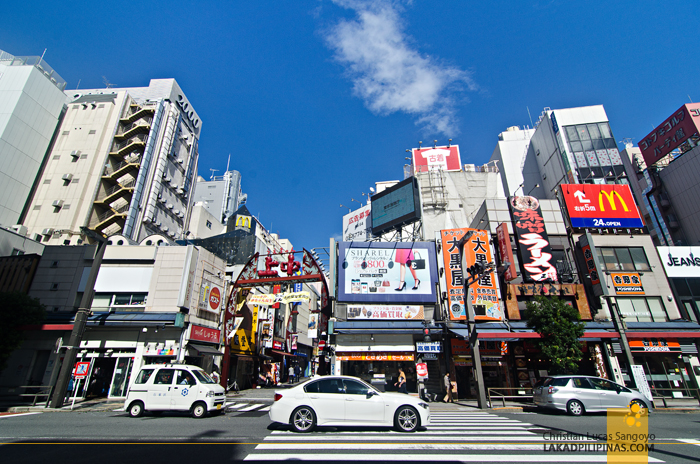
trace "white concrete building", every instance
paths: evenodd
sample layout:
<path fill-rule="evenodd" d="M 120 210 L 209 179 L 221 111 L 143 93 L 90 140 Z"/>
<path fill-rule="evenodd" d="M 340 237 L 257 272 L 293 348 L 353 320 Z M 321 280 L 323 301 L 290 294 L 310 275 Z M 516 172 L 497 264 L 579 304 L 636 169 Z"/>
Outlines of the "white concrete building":
<path fill-rule="evenodd" d="M 118 89 L 114 88 L 70 91 L 68 109 L 59 129 L 59 134 L 35 191 L 24 222 L 30 234 L 40 234 L 46 244 L 80 244 L 85 238 L 80 231 L 80 227 L 87 227 L 108 236 L 121 234 L 136 242 L 154 234 L 166 236 L 171 242 L 182 237 L 187 230 L 193 198 L 192 193 L 197 172 L 198 142 L 201 126 L 199 117 L 174 79 L 152 79 L 148 87 Z"/>
<path fill-rule="evenodd" d="M 14 56 L 0 49 L 0 225 L 8 227 L 19 223 L 32 188 L 40 172 L 67 100 L 63 90 L 67 84 L 44 60 L 37 56 Z"/>
<path fill-rule="evenodd" d="M 203 203 L 205 208 L 223 224 L 227 224 L 228 220 L 242 205 L 246 203 L 247 197 L 241 190 L 241 175 L 238 171 L 232 170 L 227 170 L 223 176 L 219 176 L 213 177 L 208 181 L 201 177 L 198 177 L 196 187 L 194 193 L 194 201 Z"/>

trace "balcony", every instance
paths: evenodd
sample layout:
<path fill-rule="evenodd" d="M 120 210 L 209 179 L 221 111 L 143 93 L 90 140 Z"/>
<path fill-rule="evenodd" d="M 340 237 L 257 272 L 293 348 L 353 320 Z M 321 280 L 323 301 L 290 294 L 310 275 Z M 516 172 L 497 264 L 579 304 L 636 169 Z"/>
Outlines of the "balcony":
<path fill-rule="evenodd" d="M 122 142 L 115 143 L 109 156 L 122 156 L 137 149 L 144 150 L 147 138 L 147 134 L 139 134 L 131 138 Z"/>
<path fill-rule="evenodd" d="M 148 116 L 152 117 L 155 111 L 155 103 L 147 106 L 140 106 L 136 104 L 132 104 L 127 112 L 125 116 L 120 119 L 120 123 L 125 124 L 129 124 L 134 122 L 141 118 Z"/>
<path fill-rule="evenodd" d="M 131 179 L 124 183 L 115 185 L 105 189 L 103 193 L 98 193 L 98 197 L 94 202 L 94 204 L 99 205 L 105 208 L 110 208 L 110 204 L 121 197 L 126 195 L 130 195 L 133 193 L 135 185 L 135 179 Z"/>
<path fill-rule="evenodd" d="M 126 174 L 133 170 L 138 171 L 141 165 L 141 156 L 133 156 L 113 166 L 109 165 L 105 169 L 102 176 L 103 180 L 108 180 L 116 183 L 118 178 L 122 177 Z"/>
<path fill-rule="evenodd" d="M 132 123 L 125 126 L 120 126 L 114 139 L 127 139 L 132 137 L 140 133 L 147 133 L 150 129 L 152 121 L 151 117 L 146 118 L 142 118 Z"/>
<path fill-rule="evenodd" d="M 97 214 L 90 222 L 90 229 L 100 232 L 112 225 L 116 223 L 120 223 L 122 227 L 129 210 L 129 204 L 127 204 L 117 208 L 112 208 L 108 207 L 107 211 Z"/>

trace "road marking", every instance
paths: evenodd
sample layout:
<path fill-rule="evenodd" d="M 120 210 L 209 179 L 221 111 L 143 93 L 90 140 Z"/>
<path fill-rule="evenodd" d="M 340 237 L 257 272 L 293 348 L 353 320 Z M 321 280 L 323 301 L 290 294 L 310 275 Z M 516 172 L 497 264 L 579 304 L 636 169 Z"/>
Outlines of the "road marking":
<path fill-rule="evenodd" d="M 43 414 L 40 412 L 27 412 L 25 413 L 13 413 L 0 415 L 0 419 L 7 418 L 25 416 L 30 415 Z"/>
<path fill-rule="evenodd" d="M 244 408 L 238 409 L 237 412 L 244 412 L 251 411 L 264 406 L 263 404 L 253 404 Z"/>
<path fill-rule="evenodd" d="M 508 462 L 597 462 L 607 463 L 607 455 L 565 455 L 561 454 L 543 455 L 511 455 L 489 454 L 421 454 L 413 456 L 419 457 L 421 461 L 428 462 Z M 400 454 L 329 454 L 314 453 L 314 454 L 295 455 L 293 460 L 326 462 L 341 461 L 405 461 L 411 457 Z M 250 461 L 279 461 L 284 455 L 271 453 L 249 455 L 243 460 Z M 649 457 L 647 461 L 655 463 L 664 461 Z"/>
<path fill-rule="evenodd" d="M 682 439 L 676 438 L 675 440 L 685 443 L 694 445 L 699 446 L 700 446 L 700 440 L 696 439 Z"/>

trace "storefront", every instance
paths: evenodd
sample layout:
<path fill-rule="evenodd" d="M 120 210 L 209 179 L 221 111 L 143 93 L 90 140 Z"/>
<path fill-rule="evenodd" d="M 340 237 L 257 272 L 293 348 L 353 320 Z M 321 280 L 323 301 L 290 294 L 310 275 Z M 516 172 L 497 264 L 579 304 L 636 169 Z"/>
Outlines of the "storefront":
<path fill-rule="evenodd" d="M 210 374 L 213 371 L 216 364 L 220 362 L 219 358 L 224 355 L 219 349 L 221 331 L 217 329 L 191 324 L 189 330 L 189 334 L 187 340 L 187 354 L 184 359 L 186 364 L 195 365 L 200 367 Z"/>

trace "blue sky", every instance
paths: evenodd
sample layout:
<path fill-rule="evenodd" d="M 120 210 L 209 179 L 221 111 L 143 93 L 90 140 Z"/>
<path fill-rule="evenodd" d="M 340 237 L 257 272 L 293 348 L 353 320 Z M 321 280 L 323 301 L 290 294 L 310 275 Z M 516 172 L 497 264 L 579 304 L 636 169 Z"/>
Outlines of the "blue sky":
<path fill-rule="evenodd" d="M 631 138 L 635 143 L 684 103 L 700 100 L 698 89 L 700 39 L 695 30 L 700 17 L 697 1 L 577 1 L 535 0 L 478 2 L 462 0 L 428 1 L 276 0 L 201 2 L 167 1 L 139 2 L 40 2 L 28 0 L 3 8 L 0 30 L 0 49 L 16 55 L 40 55 L 47 48 L 45 59 L 68 83 L 68 89 L 105 87 L 105 79 L 118 87 L 146 86 L 151 78 L 175 78 L 202 119 L 199 174 L 208 179 L 213 168 L 221 175 L 231 154 L 231 168 L 240 171 L 250 211 L 270 230 L 290 239 L 297 249 L 328 246 L 329 238 L 341 233 L 342 204 L 356 209 L 375 181 L 402 180 L 405 149 L 417 147 L 418 141 L 459 144 L 463 163 L 485 164 L 495 147 L 498 133 L 513 125 L 524 126 L 536 121 L 543 109 L 604 104 L 616 140 Z"/>

